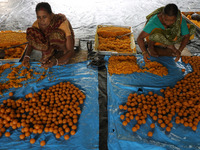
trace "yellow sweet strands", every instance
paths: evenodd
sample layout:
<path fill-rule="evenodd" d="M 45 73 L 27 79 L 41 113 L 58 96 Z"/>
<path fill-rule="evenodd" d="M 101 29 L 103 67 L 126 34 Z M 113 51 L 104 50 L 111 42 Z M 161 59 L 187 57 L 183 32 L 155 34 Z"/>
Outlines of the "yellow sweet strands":
<path fill-rule="evenodd" d="M 110 75 L 115 74 L 130 74 L 134 72 L 140 72 L 143 70 L 137 65 L 137 61 L 135 56 L 112 56 L 109 58 L 108 71 Z"/>
<path fill-rule="evenodd" d="M 152 73 L 158 75 L 162 77 L 167 75 L 168 73 L 168 69 L 161 64 L 155 61 L 151 62 L 149 62 L 145 64 L 144 68 L 147 68 L 142 70 L 144 71 L 142 72 L 147 72 Z"/>
<path fill-rule="evenodd" d="M 141 73 L 147 72 L 161 76 L 161 77 L 168 74 L 168 69 L 161 64 L 157 62 L 149 62 L 145 64 L 144 69 L 141 69 L 137 63 L 136 57 L 134 56 L 112 56 L 109 58 L 108 71 L 110 75 L 115 74 L 130 74 L 136 72 L 143 72 Z"/>
<path fill-rule="evenodd" d="M 130 38 L 127 36 L 125 36 L 119 39 L 116 39 L 112 37 L 108 38 L 105 38 L 99 37 L 99 43 L 98 50 L 107 51 L 113 51 L 113 50 L 117 52 L 130 52 L 134 51 L 130 48 L 130 42 L 131 44 Z"/>
<path fill-rule="evenodd" d="M 4 59 L 16 58 L 20 58 L 22 55 L 26 46 L 27 45 L 21 45 L 21 46 L 13 48 L 12 48 L 5 50 L 5 55 Z"/>
<path fill-rule="evenodd" d="M 12 45 L 21 44 L 27 42 L 26 37 L 26 33 L 19 32 L 9 31 L 1 31 L 0 34 L 1 44 L 0 42 L 0 47 L 6 47 Z"/>
<path fill-rule="evenodd" d="M 102 27 L 98 28 L 97 34 L 102 37 L 105 38 L 111 37 L 115 37 L 119 35 L 123 35 L 124 34 L 132 32 L 129 30 L 131 29 L 120 27 L 116 27 L 113 26 L 109 27 Z"/>
<path fill-rule="evenodd" d="M 19 32 L 7 31 L 0 31 L 0 38 L 1 40 L 0 45 L 0 49 L 5 49 L 12 46 L 21 44 L 27 42 L 26 37 L 26 33 Z M 15 58 L 20 58 L 23 53 L 25 46 L 26 45 L 21 45 L 23 46 L 18 47 L 5 50 L 5 55 L 4 59 Z"/>
<path fill-rule="evenodd" d="M 99 44 L 97 49 L 103 51 L 108 51 L 125 52 L 131 52 L 133 51 L 130 46 L 131 41 L 129 36 L 125 36 L 119 39 L 116 38 L 116 36 L 123 35 L 127 33 L 130 33 L 131 31 L 130 29 L 121 27 L 116 27 L 113 26 L 109 27 L 102 27 L 98 28 L 97 32 L 98 36 Z"/>

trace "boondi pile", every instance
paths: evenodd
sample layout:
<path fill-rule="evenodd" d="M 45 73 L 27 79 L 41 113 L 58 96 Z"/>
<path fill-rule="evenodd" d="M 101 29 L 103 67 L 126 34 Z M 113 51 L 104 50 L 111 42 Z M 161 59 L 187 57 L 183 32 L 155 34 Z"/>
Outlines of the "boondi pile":
<path fill-rule="evenodd" d="M 200 61 L 200 56 L 194 56 L 191 57 L 187 56 L 183 56 L 182 61 L 187 64 L 188 62 L 192 66 L 193 72 L 189 73 L 181 80 L 177 82 L 175 86 L 171 88 L 169 86 L 165 89 L 161 89 L 160 92 L 162 92 L 164 96 L 160 96 L 157 94 L 155 94 L 151 91 L 146 95 L 143 94 L 139 95 L 136 93 L 131 93 L 128 97 L 127 101 L 125 105 L 119 105 L 119 109 L 120 109 L 126 112 L 120 116 L 123 125 L 125 126 L 134 119 L 138 122 L 132 127 L 132 131 L 135 132 L 140 129 L 141 125 L 146 123 L 146 120 L 148 116 L 152 118 L 152 123 L 146 136 L 153 136 L 153 128 L 155 128 L 155 122 L 157 122 L 160 127 L 164 129 L 168 132 L 170 132 L 172 128 L 174 123 L 181 124 L 186 127 L 190 127 L 193 131 L 197 131 L 197 126 L 200 120 Z"/>
<path fill-rule="evenodd" d="M 109 26 L 107 27 L 99 27 L 97 31 L 97 34 L 101 37 L 106 38 L 113 37 L 115 38 L 116 36 L 123 35 L 127 33 L 130 33 L 131 31 L 130 29 L 122 27 Z"/>
<path fill-rule="evenodd" d="M 22 55 L 26 46 L 27 45 L 21 45 L 21 46 L 13 48 L 12 48 L 5 50 L 3 51 L 5 51 L 5 55 L 4 59 L 19 58 L 21 58 Z"/>
<path fill-rule="evenodd" d="M 130 74 L 134 72 L 141 72 L 141 70 L 139 66 L 137 65 L 137 61 L 135 56 L 112 56 L 109 58 L 108 71 L 110 75 L 115 74 Z"/>
<path fill-rule="evenodd" d="M 157 75 L 161 76 L 161 77 L 168 74 L 168 69 L 161 64 L 155 61 L 146 63 L 144 67 L 144 69 L 141 69 L 137 63 L 137 60 L 135 56 L 112 56 L 109 58 L 108 65 L 108 71 L 110 75 L 117 74 L 131 74 L 135 72 L 143 72 L 141 73 L 148 72 Z"/>
<path fill-rule="evenodd" d="M 111 27 L 99 27 L 97 31 L 99 44 L 97 49 L 103 51 L 108 51 L 125 52 L 130 52 L 134 51 L 132 50 L 130 45 L 131 43 L 130 37 L 129 36 L 125 36 L 119 39 L 115 37 L 119 35 L 125 35 L 123 34 L 130 33 L 131 31 L 131 30 L 127 28 L 119 27 L 109 26 Z"/>
<path fill-rule="evenodd" d="M 46 77 L 46 73 L 45 71 L 41 73 L 35 72 L 37 71 L 33 71 L 33 69 L 25 68 L 23 68 L 22 64 L 19 65 L 15 67 L 12 66 L 15 64 L 11 64 L 13 65 L 6 63 L 8 64 L 1 65 L 0 68 L 0 76 L 6 69 L 10 68 L 11 70 L 11 72 L 7 75 L 7 79 L 9 79 L 9 80 L 3 83 L 0 83 L 0 94 L 3 94 L 3 91 L 10 88 L 18 88 L 23 86 L 24 85 L 20 82 L 25 81 L 30 79 L 34 79 L 33 74 L 37 75 L 39 74 L 40 76 L 37 80 L 36 82 L 42 80 Z M 46 67 L 45 70 L 47 69 Z"/>
<path fill-rule="evenodd" d="M 26 37 L 26 33 L 10 31 L 0 31 L 0 38 L 1 40 L 0 45 L 0 49 L 5 49 L 9 47 L 21 44 L 27 42 Z M 15 58 L 20 58 L 22 55 L 24 51 L 24 49 L 26 45 L 21 45 L 21 46 L 5 50 L 5 55 L 4 59 Z"/>
<path fill-rule="evenodd" d="M 21 32 L 7 31 L 0 31 L 0 37 L 1 41 L 0 43 L 0 47 L 8 47 L 6 46 L 21 44 L 27 42 L 26 37 L 26 33 Z"/>
<path fill-rule="evenodd" d="M 168 69 L 161 64 L 155 61 L 151 62 L 145 63 L 144 70 L 143 68 L 142 72 L 148 72 L 153 74 L 158 75 L 162 77 L 167 75 L 168 73 Z"/>
<path fill-rule="evenodd" d="M 20 98 L 16 100 L 13 100 L 12 97 L 6 100 L 4 100 L 2 105 L 0 105 L 0 138 L 4 132 L 6 137 L 12 136 L 12 134 L 6 130 L 11 127 L 13 130 L 21 128 L 21 134 L 17 140 L 21 139 L 22 140 L 26 139 L 30 139 L 30 143 L 33 144 L 37 140 L 36 135 L 45 132 L 50 132 L 54 134 L 57 139 L 64 135 L 64 139 L 67 140 L 77 132 L 78 126 L 78 120 L 81 113 L 81 107 L 86 97 L 82 91 L 78 88 L 69 82 L 62 82 L 47 89 L 43 89 L 36 93 L 30 93 L 25 96 L 25 98 Z M 45 139 L 39 144 L 42 146 L 46 145 Z M 9 94 L 13 96 L 13 93 Z"/>

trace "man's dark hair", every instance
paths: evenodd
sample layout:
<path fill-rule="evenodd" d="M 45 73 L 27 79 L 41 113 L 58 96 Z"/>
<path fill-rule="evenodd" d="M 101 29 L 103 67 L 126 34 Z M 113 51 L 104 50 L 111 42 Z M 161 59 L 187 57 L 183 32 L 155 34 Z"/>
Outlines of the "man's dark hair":
<path fill-rule="evenodd" d="M 177 17 L 178 13 L 178 7 L 174 4 L 167 4 L 164 8 L 163 12 L 165 12 L 163 13 L 169 16 L 173 16 Z"/>
<path fill-rule="evenodd" d="M 50 15 L 52 12 L 52 10 L 50 5 L 48 4 L 50 3 L 44 2 L 40 2 L 42 3 L 38 3 L 36 6 L 35 12 L 36 10 L 36 12 L 40 10 L 44 10 L 43 9 L 49 13 Z"/>

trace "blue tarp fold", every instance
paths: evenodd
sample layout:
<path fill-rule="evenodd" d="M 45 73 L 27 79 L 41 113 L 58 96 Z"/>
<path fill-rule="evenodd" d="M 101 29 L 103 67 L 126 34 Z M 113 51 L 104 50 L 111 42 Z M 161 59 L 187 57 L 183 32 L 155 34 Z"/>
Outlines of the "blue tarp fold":
<path fill-rule="evenodd" d="M 22 82 L 27 85 L 20 88 L 11 88 L 0 97 L 0 103 L 4 100 L 9 98 L 8 93 L 13 92 L 14 94 L 13 99 L 22 98 L 27 94 L 37 92 L 42 89 L 47 89 L 53 85 L 57 84 L 61 82 L 66 82 L 68 81 L 73 84 L 81 90 L 87 96 L 82 107 L 82 112 L 79 119 L 78 123 L 78 127 L 75 135 L 71 136 L 69 140 L 65 141 L 63 135 L 60 139 L 56 139 L 54 133 L 47 133 L 43 132 L 42 134 L 38 135 L 32 133 L 30 137 L 25 138 L 25 140 L 20 140 L 19 136 L 21 133 L 21 128 L 14 130 L 10 128 L 6 130 L 11 132 L 11 136 L 7 138 L 4 134 L 0 139 L 0 149 L 4 150 L 7 149 L 44 149 L 53 149 L 57 150 L 72 149 L 86 150 L 91 149 L 98 149 L 99 145 L 99 117 L 98 94 L 98 72 L 87 67 L 88 61 L 80 63 L 61 66 L 55 66 L 46 70 L 40 67 L 40 64 L 36 63 L 31 63 L 31 70 L 39 72 L 46 72 L 47 77 L 44 79 L 37 82 L 36 81 L 41 75 L 34 75 L 36 79 L 32 79 Z M 8 69 L 1 75 L 0 82 L 3 83 L 7 75 L 12 70 Z M 43 147 L 40 146 L 40 140 L 46 140 L 46 145 Z M 35 138 L 36 140 L 35 144 L 30 144 L 29 142 L 30 138 Z M 15 66 L 17 66 L 22 63 L 16 63 Z"/>
<path fill-rule="evenodd" d="M 125 75 L 119 75 L 113 74 L 111 77 L 108 73 L 107 79 L 108 107 L 108 146 L 109 150 L 121 149 L 126 150 L 134 149 L 147 150 L 160 150 L 164 149 L 169 150 L 193 150 L 200 149 L 200 145 L 199 126 L 195 133 L 190 127 L 184 127 L 183 125 L 179 125 L 175 124 L 175 118 L 172 122 L 174 126 L 169 134 L 156 123 L 155 129 L 153 130 L 154 134 L 151 138 L 147 136 L 147 133 L 152 130 L 149 125 L 153 122 L 149 116 L 146 124 L 141 125 L 140 129 L 135 133 L 132 132 L 132 127 L 136 124 L 136 120 L 132 120 L 127 126 L 123 126 L 119 116 L 125 112 L 120 110 L 119 109 L 119 105 L 124 105 L 127 101 L 127 99 L 130 93 L 148 94 L 149 90 L 162 96 L 162 93 L 160 93 L 160 89 L 164 89 L 168 86 L 173 87 L 176 83 L 178 81 L 184 78 L 185 75 L 192 71 L 191 66 L 182 62 L 181 59 L 177 62 L 175 62 L 173 57 L 160 57 L 156 58 L 151 56 L 151 61 L 156 61 L 162 64 L 168 68 L 168 75 L 162 77 L 149 73 L 136 73 Z M 137 61 L 138 65 L 142 67 L 144 64 L 143 58 L 141 55 L 137 55 Z M 109 55 L 104 59 L 108 61 Z M 182 72 L 182 68 L 186 70 L 185 72 Z M 108 62 L 105 66 L 108 67 Z"/>

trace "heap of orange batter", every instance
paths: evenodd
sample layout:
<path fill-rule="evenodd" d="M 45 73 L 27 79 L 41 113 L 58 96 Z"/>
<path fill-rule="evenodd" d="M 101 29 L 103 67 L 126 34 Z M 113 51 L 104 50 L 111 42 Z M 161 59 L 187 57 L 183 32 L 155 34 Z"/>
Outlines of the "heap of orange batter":
<path fill-rule="evenodd" d="M 121 38 L 116 38 L 116 36 L 123 35 L 127 33 L 130 33 L 131 31 L 130 29 L 122 27 L 118 27 L 110 26 L 108 27 L 99 27 L 97 31 L 99 44 L 97 49 L 103 51 L 108 51 L 125 52 L 130 52 L 134 51 L 132 50 L 130 45 L 131 41 L 129 36 L 125 36 Z"/>
<path fill-rule="evenodd" d="M 26 33 L 10 31 L 0 31 L 0 38 L 1 40 L 0 45 L 0 49 L 5 49 L 10 47 L 13 46 L 21 44 L 27 42 L 26 37 Z M 26 45 L 21 45 L 21 46 L 13 48 L 12 48 L 5 50 L 5 55 L 4 59 L 15 58 L 20 58 L 22 55 L 24 51 Z"/>
<path fill-rule="evenodd" d="M 109 58 L 108 71 L 110 75 L 115 74 L 130 74 L 136 72 L 147 72 L 161 76 L 165 75 L 165 77 L 168 73 L 168 69 L 161 64 L 155 61 L 153 62 L 149 62 L 145 64 L 144 69 L 141 69 L 137 63 L 136 57 L 134 56 L 112 56 Z"/>
<path fill-rule="evenodd" d="M 143 70 L 138 66 L 137 61 L 135 56 L 112 56 L 109 58 L 108 71 L 110 75 L 115 74 L 130 74 L 134 72 L 140 72 Z"/>

